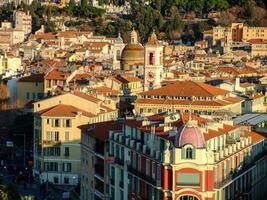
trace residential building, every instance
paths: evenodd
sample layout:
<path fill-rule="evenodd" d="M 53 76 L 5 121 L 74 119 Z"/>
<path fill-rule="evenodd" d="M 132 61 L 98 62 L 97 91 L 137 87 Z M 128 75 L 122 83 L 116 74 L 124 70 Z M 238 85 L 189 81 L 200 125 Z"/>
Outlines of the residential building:
<path fill-rule="evenodd" d="M 241 114 L 242 110 L 241 105 L 242 100 L 238 98 L 233 96 L 229 91 L 214 87 L 207 84 L 198 82 L 190 81 L 178 81 L 160 88 L 144 92 L 139 95 L 135 103 L 135 114 L 138 115 L 142 114 L 145 115 L 149 115 L 163 112 L 168 111 L 176 112 L 181 111 L 188 111 L 190 107 L 194 113 L 198 113 L 206 115 L 210 115 L 214 112 L 221 110 L 228 110 L 233 112 L 237 114 Z"/>
<path fill-rule="evenodd" d="M 225 27 L 219 26 L 213 27 L 213 45 L 214 45 L 219 41 L 223 41 L 225 37 L 225 32 L 230 32 L 229 39 L 230 42 L 247 42 L 252 39 L 259 39 L 266 40 L 267 38 L 267 27 L 251 27 L 247 26 L 242 23 L 232 23 L 230 27 Z"/>
<path fill-rule="evenodd" d="M 266 180 L 267 151 L 265 138 L 261 135 L 244 126 L 235 126 L 229 118 L 214 116 L 216 120 L 210 120 L 194 115 L 184 113 L 180 115 L 175 113 L 165 114 L 160 114 L 143 118 L 127 119 L 123 124 L 122 132 L 114 131 L 110 131 L 109 142 L 110 165 L 109 170 L 109 199 L 123 200 L 128 199 L 185 200 L 214 200 L 218 199 L 222 200 L 231 199 L 263 199 L 266 195 Z"/>
<path fill-rule="evenodd" d="M 248 41 L 251 45 L 251 56 L 267 56 L 267 39 L 264 40 L 260 39 L 253 39 Z"/>
<path fill-rule="evenodd" d="M 30 11 L 25 12 L 21 10 L 18 10 L 14 12 L 13 18 L 15 25 L 15 27 L 16 29 L 24 31 L 25 37 L 26 38 L 31 34 L 32 28 L 32 17 L 29 12 Z"/>
<path fill-rule="evenodd" d="M 81 126 L 82 132 L 82 141 L 81 139 L 82 147 L 82 152 L 81 175 L 81 194 L 80 196 L 81 200 L 102 199 L 109 199 L 109 175 L 108 171 L 109 153 L 109 145 L 108 141 L 109 135 L 110 130 L 115 131 L 122 131 L 122 123 L 117 121 L 108 121 L 89 125 L 85 125 Z"/>
<path fill-rule="evenodd" d="M 91 124 L 104 121 L 109 121 L 117 118 L 117 110 L 108 106 L 102 101 L 90 95 L 85 94 L 81 92 L 76 91 L 74 92 L 56 96 L 39 101 L 34 104 L 34 162 L 33 173 L 36 178 L 41 183 L 48 181 L 58 185 L 69 185 L 76 186 L 80 181 L 81 159 L 81 130 L 79 126 L 87 124 Z"/>
<path fill-rule="evenodd" d="M 18 80 L 17 83 L 17 97 L 18 101 L 24 105 L 25 104 L 32 101 L 36 101 L 41 100 L 44 96 L 44 74 L 31 74 L 33 75 L 23 77 Z"/>

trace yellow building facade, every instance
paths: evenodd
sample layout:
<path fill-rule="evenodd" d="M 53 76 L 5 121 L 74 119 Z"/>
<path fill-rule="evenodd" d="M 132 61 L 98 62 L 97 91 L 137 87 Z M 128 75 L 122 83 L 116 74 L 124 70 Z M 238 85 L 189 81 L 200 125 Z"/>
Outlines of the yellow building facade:
<path fill-rule="evenodd" d="M 77 185 L 80 180 L 81 152 L 81 131 L 78 127 L 85 124 L 89 124 L 114 119 L 117 117 L 117 110 L 106 105 L 100 100 L 92 96 L 79 92 L 73 92 L 49 98 L 35 103 L 34 106 L 34 165 L 33 172 L 35 177 L 42 183 L 48 181 L 60 185 Z"/>

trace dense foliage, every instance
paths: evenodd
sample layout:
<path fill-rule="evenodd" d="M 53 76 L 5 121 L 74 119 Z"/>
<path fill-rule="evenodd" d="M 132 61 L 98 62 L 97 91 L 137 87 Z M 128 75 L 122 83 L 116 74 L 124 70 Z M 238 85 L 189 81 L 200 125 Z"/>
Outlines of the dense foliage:
<path fill-rule="evenodd" d="M 39 1 L 34 0 L 31 5 L 26 5 L 22 3 L 20 6 L 24 9 L 29 10 L 33 17 L 33 32 L 39 29 L 42 23 L 45 25 L 46 31 L 56 31 L 56 26 L 53 17 L 62 16 L 68 17 L 68 21 L 64 19 L 66 25 L 71 26 L 80 26 L 85 27 L 87 26 L 95 28 L 97 34 L 104 34 L 108 36 L 113 36 L 117 35 L 118 31 L 125 33 L 135 27 L 139 32 L 141 40 L 145 41 L 152 30 L 158 33 L 159 37 L 163 39 L 182 39 L 186 41 L 193 41 L 202 38 L 201 32 L 205 29 L 211 28 L 213 25 L 220 24 L 225 25 L 233 22 L 242 21 L 254 26 L 263 26 L 267 24 L 266 4 L 267 0 L 152 0 L 148 1 L 142 0 L 99 0 L 99 4 L 111 4 L 119 6 L 129 4 L 131 8 L 129 15 L 125 16 L 121 15 L 117 16 L 105 14 L 105 10 L 88 5 L 88 0 L 81 0 L 81 4 L 77 5 L 74 0 L 70 0 L 65 9 L 50 5 L 41 5 Z M 0 17 L 1 21 L 5 19 L 10 20 L 14 7 L 11 3 L 5 6 L 0 8 Z M 212 19 L 207 20 L 208 13 L 220 11 L 220 17 L 216 22 Z"/>

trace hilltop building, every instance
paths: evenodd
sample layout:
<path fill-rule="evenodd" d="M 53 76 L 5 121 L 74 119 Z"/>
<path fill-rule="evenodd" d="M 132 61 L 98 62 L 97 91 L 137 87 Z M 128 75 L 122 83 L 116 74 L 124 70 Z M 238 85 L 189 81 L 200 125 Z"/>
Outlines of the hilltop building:
<path fill-rule="evenodd" d="M 242 23 L 232 23 L 230 27 L 225 27 L 219 26 L 213 27 L 212 35 L 213 39 L 213 45 L 216 45 L 217 42 L 219 42 L 223 41 L 225 36 L 225 32 L 230 32 L 230 35 L 229 40 L 232 42 L 247 42 L 252 39 L 258 39 L 267 40 L 267 27 L 251 27 L 247 26 Z"/>

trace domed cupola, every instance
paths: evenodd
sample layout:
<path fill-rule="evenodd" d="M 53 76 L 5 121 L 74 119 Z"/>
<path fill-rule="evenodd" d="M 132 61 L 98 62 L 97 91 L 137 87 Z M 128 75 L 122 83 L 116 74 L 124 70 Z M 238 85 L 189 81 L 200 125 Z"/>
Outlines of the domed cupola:
<path fill-rule="evenodd" d="M 175 146 L 180 148 L 187 144 L 191 144 L 192 145 L 196 148 L 204 148 L 205 146 L 205 142 L 204 137 L 201 131 L 198 127 L 197 122 L 196 120 L 190 120 L 189 118 L 189 121 L 181 127 L 176 135 L 175 142 Z"/>

